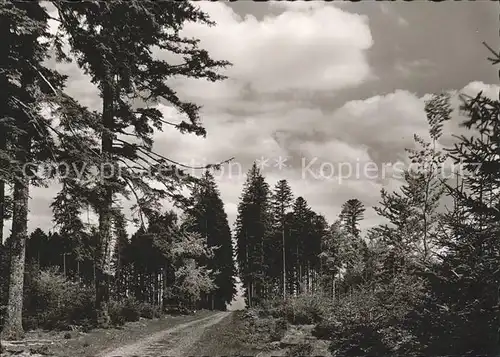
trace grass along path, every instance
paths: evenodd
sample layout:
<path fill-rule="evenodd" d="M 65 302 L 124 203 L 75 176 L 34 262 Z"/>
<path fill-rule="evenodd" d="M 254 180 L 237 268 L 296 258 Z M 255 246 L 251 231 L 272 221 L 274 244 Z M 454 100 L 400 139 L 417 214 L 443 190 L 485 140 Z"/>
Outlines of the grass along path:
<path fill-rule="evenodd" d="M 262 345 L 259 341 L 266 340 L 249 329 L 248 323 L 243 317 L 246 311 L 236 311 L 216 325 L 206 329 L 202 336 L 198 340 L 198 341 L 190 347 L 183 356 L 254 356 L 261 352 Z"/>
<path fill-rule="evenodd" d="M 33 349 L 47 356 L 64 357 L 96 357 L 104 351 L 116 349 L 124 346 L 132 342 L 141 340 L 147 338 L 156 333 L 187 323 L 217 314 L 217 312 L 212 311 L 202 310 L 193 315 L 187 315 L 173 316 L 167 315 L 157 319 L 142 319 L 139 321 L 126 323 L 123 327 L 106 329 L 94 329 L 87 333 L 77 332 L 31 331 L 26 334 L 25 341 L 43 341 Z M 69 340 L 64 337 L 69 334 L 72 336 Z M 5 353 L 5 357 L 11 354 Z M 26 350 L 30 350 L 29 346 Z"/>

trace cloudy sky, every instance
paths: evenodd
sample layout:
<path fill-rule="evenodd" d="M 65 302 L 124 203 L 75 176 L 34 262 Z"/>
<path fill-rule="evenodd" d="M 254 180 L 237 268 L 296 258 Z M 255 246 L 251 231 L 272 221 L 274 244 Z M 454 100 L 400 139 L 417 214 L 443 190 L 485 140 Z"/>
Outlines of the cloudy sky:
<path fill-rule="evenodd" d="M 362 166 L 371 161 L 380 169 L 384 164 L 405 161 L 404 147 L 412 147 L 414 132 L 425 136 L 427 126 L 423 102 L 432 93 L 446 91 L 475 94 L 481 89 L 495 97 L 498 91 L 496 71 L 486 59 L 488 52 L 480 42 L 484 41 L 498 49 L 498 4 L 489 1 L 432 3 L 428 1 L 364 3 L 288 3 L 276 2 L 260 3 L 241 1 L 236 3 L 204 2 L 197 3 L 219 25 L 211 28 L 190 24 L 184 29 L 185 35 L 197 37 L 214 58 L 229 60 L 234 65 L 224 72 L 230 79 L 220 83 L 175 79 L 170 82 L 182 97 L 203 105 L 202 119 L 208 133 L 205 139 L 167 129 L 156 137 L 155 149 L 175 160 L 187 163 L 209 163 L 235 157 L 234 163 L 217 174 L 221 193 L 231 225 L 234 221 L 245 173 L 255 160 L 259 160 L 270 185 L 283 178 L 289 181 L 295 194 L 303 196 L 315 211 L 324 214 L 330 222 L 335 219 L 343 202 L 351 198 L 358 198 L 368 207 L 378 205 L 380 188 L 396 189 L 400 182 L 392 176 L 357 174 L 338 176 L 350 162 L 353 172 L 357 163 Z M 66 91 L 93 109 L 101 107 L 95 88 L 74 64 L 57 64 L 56 68 L 71 76 Z M 49 206 L 57 187 L 32 189 L 29 228 L 51 229 L 53 225 Z M 364 229 L 380 222 L 370 207 L 363 223 Z M 179 116 L 166 102 L 158 106 L 171 121 Z M 456 114 L 447 129 L 456 134 L 460 117 Z M 443 141 L 443 146 L 450 143 L 449 132 Z"/>

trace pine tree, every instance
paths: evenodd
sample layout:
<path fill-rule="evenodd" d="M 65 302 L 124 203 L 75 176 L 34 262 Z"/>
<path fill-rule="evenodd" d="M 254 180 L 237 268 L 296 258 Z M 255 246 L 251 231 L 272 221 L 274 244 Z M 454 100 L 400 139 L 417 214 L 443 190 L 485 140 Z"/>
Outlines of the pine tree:
<path fill-rule="evenodd" d="M 139 301 L 145 301 L 146 280 L 147 270 L 147 264 L 152 261 L 150 256 L 151 252 L 152 241 L 143 227 L 142 227 L 132 235 L 128 252 L 128 258 L 130 262 L 131 275 L 130 279 L 131 291 L 132 296 Z"/>
<path fill-rule="evenodd" d="M 133 294 L 137 300 L 154 304 L 161 304 L 164 296 L 164 291 L 167 287 L 169 282 L 174 283 L 174 271 L 172 253 L 174 241 L 177 236 L 181 235 L 177 215 L 173 212 L 165 212 L 167 213 L 151 216 L 148 228 L 141 228 L 132 236 L 128 254 L 126 254 L 131 271 L 130 285 Z"/>
<path fill-rule="evenodd" d="M 373 228 L 369 233 L 370 244 L 367 248 L 363 277 L 365 284 L 375 295 L 380 304 L 389 307 L 386 312 L 387 320 L 383 324 L 390 324 L 403 336 L 414 338 L 416 329 L 419 324 L 412 320 L 415 308 L 426 295 L 424 277 L 429 275 L 437 262 L 436 257 L 436 245 L 441 227 L 441 216 L 437 210 L 444 192 L 444 186 L 440 175 L 446 157 L 436 148 L 441 135 L 441 129 L 444 122 L 450 118 L 449 95 L 434 95 L 425 105 L 431 140 L 428 144 L 420 136 L 415 136 L 416 148 L 407 150 L 412 166 L 404 172 L 404 183 L 399 191 L 390 193 L 382 189 L 380 206 L 375 208 L 376 212 L 389 223 Z M 389 322 L 391 319 L 398 320 L 398 323 Z"/>
<path fill-rule="evenodd" d="M 8 251 L 6 245 L 0 243 L 0 257 L 2 258 L 0 262 L 0 280 L 3 284 L 0 284 L 0 305 L 5 306 L 7 298 L 8 276 L 9 264 Z"/>
<path fill-rule="evenodd" d="M 206 15 L 189 2 L 170 2 L 132 1 L 107 3 L 86 3 L 76 8 L 72 4 L 55 2 L 61 22 L 61 29 L 67 33 L 72 50 L 78 58 L 78 63 L 99 87 L 102 100 L 102 112 L 92 128 L 101 138 L 100 156 L 104 165 L 100 174 L 104 179 L 102 183 L 98 182 L 90 192 L 92 204 L 99 216 L 99 246 L 97 260 L 97 293 L 96 300 L 97 318 L 100 325 L 108 325 L 107 302 L 108 288 L 104 281 L 105 271 L 108 264 L 106 260 L 110 242 L 114 199 L 118 193 L 126 195 L 134 193 L 142 224 L 144 225 L 143 213 L 147 218 L 160 210 L 160 200 L 166 198 L 182 201 L 179 187 L 192 181 L 190 176 L 180 172 L 177 163 L 152 151 L 152 134 L 164 125 L 172 125 L 181 131 L 204 135 L 205 131 L 199 124 L 199 106 L 181 101 L 174 91 L 165 84 L 166 79 L 174 75 L 215 81 L 223 79 L 216 71 L 229 64 L 224 61 L 213 61 L 206 51 L 199 49 L 197 40 L 180 37 L 180 32 L 185 22 L 199 22 L 212 25 Z M 150 103 L 162 98 L 169 102 L 190 120 L 175 124 L 165 121 L 160 111 L 148 107 L 132 108 L 132 99 Z M 182 56 L 186 62 L 178 65 L 172 65 L 164 61 L 153 58 L 151 50 L 153 46 Z M 165 189 L 157 189 L 149 184 L 148 179 L 156 181 L 163 185 Z"/>
<path fill-rule="evenodd" d="M 205 238 L 198 233 L 192 233 L 193 224 L 190 215 L 186 215 L 180 224 L 176 214 L 171 211 L 151 218 L 148 228 L 141 228 L 133 235 L 124 255 L 126 259 L 125 274 L 126 284 L 128 285 L 127 296 L 133 295 L 138 301 L 165 307 L 164 302 L 168 305 L 179 305 L 200 306 L 202 297 L 211 294 L 215 288 L 213 271 L 200 263 L 213 260 L 213 249 L 207 246 Z"/>
<path fill-rule="evenodd" d="M 500 163 L 498 152 L 500 133 L 498 125 L 500 110 L 500 102 L 486 97 L 480 93 L 474 98 L 465 98 L 461 109 L 468 118 L 464 124 L 474 135 L 469 138 L 462 136 L 450 152 L 450 156 L 463 168 L 462 177 L 465 185 L 456 187 L 446 185 L 456 202 L 454 211 L 446 215 L 444 221 L 447 228 L 439 241 L 443 252 L 442 261 L 429 276 L 431 291 L 422 308 L 425 313 L 417 332 L 426 345 L 425 353 L 430 354 L 451 353 L 465 355 L 497 355 L 500 338 L 500 301 L 499 297 L 500 277 L 498 266 L 500 259 L 500 200 L 498 194 L 500 190 Z M 431 329 L 427 328 L 429 319 L 433 321 Z"/>
<path fill-rule="evenodd" d="M 264 246 L 270 235 L 270 228 L 269 199 L 270 193 L 269 187 L 256 164 L 254 163 L 247 176 L 240 202 L 238 206 L 238 214 L 236 223 L 237 256 L 240 276 L 245 288 L 245 293 L 247 306 L 254 306 L 265 293 L 266 282 L 266 273 L 268 269 L 264 254 Z"/>
<path fill-rule="evenodd" d="M 192 225 L 191 229 L 206 239 L 207 246 L 214 249 L 214 254 L 212 258 L 205 262 L 201 262 L 202 265 L 206 265 L 208 269 L 216 273 L 214 282 L 217 287 L 210 299 L 209 308 L 213 307 L 220 310 L 225 310 L 227 304 L 231 302 L 236 291 L 235 282 L 235 268 L 233 258 L 232 238 L 230 229 L 222 200 L 213 176 L 209 171 L 206 171 L 201 181 L 194 191 L 193 196 L 194 205 L 189 211 L 192 221 Z"/>
<path fill-rule="evenodd" d="M 32 232 L 27 242 L 26 247 L 26 261 L 29 262 L 36 263 L 40 268 L 48 266 L 47 258 L 48 248 L 48 242 L 49 238 L 47 234 L 38 227 L 36 230 Z"/>
<path fill-rule="evenodd" d="M 116 238 L 114 246 L 114 250 L 112 260 L 112 266 L 114 273 L 114 279 L 115 295 L 117 299 L 125 297 L 128 289 L 128 258 L 127 254 L 129 250 L 129 244 L 130 244 L 126 228 L 126 222 L 125 217 L 122 212 L 116 212 L 114 222 L 114 234 Z"/>
<path fill-rule="evenodd" d="M 410 198 L 399 192 L 389 193 L 382 188 L 380 207 L 373 208 L 380 216 L 385 218 L 389 223 L 374 228 L 371 235 L 382 242 L 386 248 L 384 262 L 385 260 L 385 274 L 387 274 L 389 280 L 394 279 L 396 275 L 407 269 L 413 265 L 413 248 L 415 239 L 418 239 L 420 221 L 412 208 Z"/>
<path fill-rule="evenodd" d="M 361 201 L 357 199 L 350 199 L 342 205 L 340 217 L 343 226 L 346 231 L 350 235 L 355 238 L 360 238 L 360 234 L 359 223 L 364 217 L 364 213 L 365 209 Z"/>
<path fill-rule="evenodd" d="M 77 276 L 79 269 L 79 265 L 83 258 L 83 240 L 86 233 L 86 228 L 81 218 L 81 213 L 82 203 L 74 193 L 75 187 L 67 182 L 68 177 L 63 180 L 63 188 L 56 196 L 51 205 L 53 209 L 55 223 L 64 242 L 64 250 L 62 254 L 70 256 L 74 261 L 76 266 L 72 270 L 72 275 Z"/>
<path fill-rule="evenodd" d="M 416 241 L 416 248 L 419 252 L 422 264 L 427 265 L 431 259 L 439 228 L 439 216 L 437 209 L 445 190 L 445 187 L 440 174 L 444 172 L 443 164 L 447 157 L 435 147 L 442 135 L 442 127 L 444 122 L 450 120 L 450 115 L 452 111 L 450 103 L 450 96 L 447 92 L 442 94 L 434 95 L 425 104 L 425 109 L 429 126 L 429 132 L 431 139 L 430 143 L 425 142 L 423 139 L 416 135 L 414 137 L 416 143 L 420 146 L 420 150 L 412 149 L 408 150 L 410 159 L 414 167 L 408 172 L 407 179 L 408 185 L 401 189 L 406 196 L 411 198 L 411 204 L 417 211 L 417 215 L 421 221 L 421 230 L 418 232 L 422 237 Z"/>
<path fill-rule="evenodd" d="M 33 179 L 34 175 L 27 169 L 26 163 L 34 164 L 51 156 L 54 143 L 50 134 L 50 121 L 41 115 L 41 103 L 52 101 L 53 88 L 61 88 L 64 78 L 56 73 L 45 68 L 42 63 L 47 58 L 48 46 L 47 42 L 39 41 L 40 37 L 50 38 L 51 36 L 47 31 L 47 13 L 40 4 L 18 3 L 3 1 L 0 4 L 0 29 L 2 33 L 2 48 L 5 54 L 0 64 L 0 82 L 3 86 L 2 91 L 5 95 L 0 114 L 0 122 L 3 128 L 0 146 L 0 158 L 5 165 L 0 172 L 2 212 L 1 221 L 5 216 L 5 183 L 13 183 L 12 212 L 12 234 L 10 238 L 10 265 L 9 300 L 5 322 L 2 333 L 5 338 L 18 338 L 23 335 L 22 318 L 24 269 L 27 228 L 29 189 L 30 184 L 39 184 L 44 182 Z"/>
<path fill-rule="evenodd" d="M 395 279 L 395 275 L 404 271 L 408 273 L 413 270 L 425 271 L 429 268 L 439 232 L 441 231 L 440 215 L 437 209 L 441 201 L 445 187 L 440 176 L 446 156 L 435 147 L 441 135 L 441 129 L 444 122 L 450 119 L 450 97 L 446 94 L 432 96 L 425 104 L 429 126 L 429 131 L 432 142 L 428 143 L 421 138 L 415 135 L 415 143 L 421 148 L 407 150 L 412 164 L 411 168 L 404 173 L 405 182 L 399 192 L 391 193 L 382 190 L 381 194 L 382 198 L 381 207 L 375 207 L 376 212 L 390 222 L 390 225 L 382 225 L 373 230 L 386 247 L 386 275 Z"/>
<path fill-rule="evenodd" d="M 307 247 L 308 277 L 308 288 L 310 292 L 318 291 L 321 287 L 320 282 L 321 267 L 320 254 L 322 251 L 322 245 L 326 236 L 328 236 L 330 227 L 325 217 L 322 215 L 314 213 L 312 221 L 312 231 Z"/>
<path fill-rule="evenodd" d="M 291 239 L 290 241 L 292 269 L 293 293 L 299 294 L 305 290 L 305 278 L 307 271 L 307 251 L 306 251 L 312 231 L 314 214 L 304 198 L 300 196 L 295 201 L 293 205 L 291 228 Z"/>
<path fill-rule="evenodd" d="M 342 236 L 343 232 L 341 228 L 341 223 L 339 219 L 329 227 L 328 232 L 322 237 L 321 246 L 321 251 L 319 255 L 320 263 L 321 282 L 323 291 L 326 292 L 331 292 L 334 303 L 336 296 L 336 281 L 342 265 L 339 243 L 345 240 Z"/>
<path fill-rule="evenodd" d="M 6 213 L 5 215 L 6 207 L 6 183 L 3 178 L 4 174 L 1 174 L 0 177 L 0 243 L 4 244 L 3 243 L 3 236 L 4 222 L 6 218 Z M 0 120 L 0 153 L 4 153 L 7 148 L 7 125 L 4 124 L 4 120 L 2 117 Z M 0 157 L 0 167 L 6 167 L 7 165 L 2 154 Z M 4 108 L 7 101 L 6 98 L 0 98 L 1 104 Z"/>
<path fill-rule="evenodd" d="M 0 77 L 2 90 L 0 97 L 0 105 L 2 112 L 0 112 L 0 166 L 2 170 L 0 173 L 0 241 L 3 245 L 3 232 L 5 216 L 6 200 L 6 187 L 8 172 L 6 169 L 10 160 L 7 154 L 7 142 L 12 123 L 12 119 L 8 110 L 9 93 L 8 89 L 12 88 L 6 74 L 7 68 L 11 66 L 8 56 L 3 56 L 0 60 L 0 67 L 3 73 Z M 13 45 L 11 41 L 16 40 L 11 36 L 7 36 L 11 26 L 8 16 L 10 16 L 7 6 L 7 2 L 1 3 L 0 18 L 0 32 L 4 38 L 1 45 L 2 53 L 10 53 Z"/>
<path fill-rule="evenodd" d="M 274 240 L 270 250 L 270 257 L 275 266 L 272 270 L 272 277 L 278 281 L 279 281 L 279 275 L 277 278 L 275 273 L 281 271 L 281 290 L 283 299 L 286 299 L 287 268 L 286 264 L 287 260 L 287 249 L 286 242 L 289 235 L 288 226 L 290 222 L 287 221 L 287 215 L 290 211 L 293 201 L 293 195 L 290 186 L 286 180 L 281 180 L 276 183 L 271 199 L 271 213 L 273 221 L 273 238 Z M 281 259 L 276 258 L 281 255 Z"/>
<path fill-rule="evenodd" d="M 361 201 L 357 199 L 350 199 L 343 204 L 339 216 L 341 227 L 343 234 L 339 237 L 344 238 L 339 241 L 339 255 L 343 263 L 342 270 L 344 287 L 350 290 L 360 282 L 365 261 L 366 253 L 366 243 L 361 236 L 361 231 L 359 227 L 359 223 L 364 217 L 365 208 Z"/>

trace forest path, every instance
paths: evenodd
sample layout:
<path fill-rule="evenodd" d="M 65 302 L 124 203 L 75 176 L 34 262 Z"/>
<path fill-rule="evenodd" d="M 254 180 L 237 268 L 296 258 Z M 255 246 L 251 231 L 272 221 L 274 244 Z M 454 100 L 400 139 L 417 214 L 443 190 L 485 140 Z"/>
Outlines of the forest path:
<path fill-rule="evenodd" d="M 217 324 L 227 317 L 231 315 L 231 312 L 221 312 L 205 317 L 164 330 L 154 334 L 148 337 L 116 349 L 103 351 L 98 357 L 128 357 L 139 356 L 143 357 L 148 356 L 184 356 L 189 349 L 199 340 L 207 328 Z"/>

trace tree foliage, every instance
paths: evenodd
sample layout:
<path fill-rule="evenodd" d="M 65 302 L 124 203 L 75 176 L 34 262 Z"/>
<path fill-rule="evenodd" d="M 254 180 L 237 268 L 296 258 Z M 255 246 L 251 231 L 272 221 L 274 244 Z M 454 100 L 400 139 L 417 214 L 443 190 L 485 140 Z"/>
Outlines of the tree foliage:
<path fill-rule="evenodd" d="M 231 302 L 236 292 L 235 279 L 236 274 L 233 256 L 233 252 L 232 237 L 227 217 L 227 215 L 224 210 L 224 205 L 212 174 L 208 170 L 203 176 L 200 182 L 193 191 L 193 207 L 188 210 L 189 214 L 187 224 L 191 223 L 189 229 L 205 238 L 207 246 L 213 250 L 213 256 L 209 259 L 201 263 L 207 266 L 215 275 L 214 282 L 217 287 L 212 296 L 206 296 L 206 307 L 212 308 L 212 303 L 215 308 L 225 310 L 227 304 Z"/>

